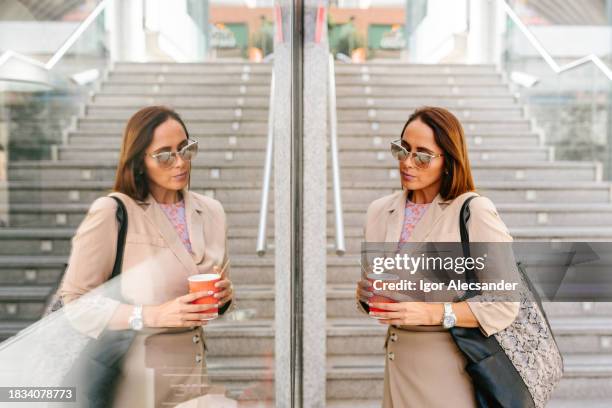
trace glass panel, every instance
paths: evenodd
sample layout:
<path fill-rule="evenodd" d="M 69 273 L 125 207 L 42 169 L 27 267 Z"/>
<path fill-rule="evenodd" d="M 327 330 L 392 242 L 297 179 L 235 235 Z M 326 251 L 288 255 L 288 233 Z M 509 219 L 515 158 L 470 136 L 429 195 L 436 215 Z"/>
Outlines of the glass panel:
<path fill-rule="evenodd" d="M 275 224 L 274 177 L 269 176 L 269 189 L 264 190 L 266 162 L 273 163 L 271 137 L 292 137 L 289 116 L 276 123 L 272 106 L 290 106 L 292 69 L 278 81 L 278 94 L 272 93 L 272 73 L 278 65 L 291 67 L 290 52 L 274 56 L 275 41 L 290 50 L 290 24 L 279 25 L 278 16 L 290 22 L 293 10 L 287 5 L 259 2 L 149 0 L 101 3 L 105 8 L 48 68 L 30 61 L 31 55 L 1 66 L 0 153 L 0 340 L 0 385 L 27 386 L 77 385 L 79 396 L 96 381 L 84 364 L 91 356 L 118 356 L 122 376 L 114 393 L 116 406 L 144 406 L 148 402 L 177 404 L 198 396 L 209 406 L 274 406 L 275 354 L 280 351 L 288 363 L 288 342 L 275 347 L 277 334 L 289 333 L 290 314 L 285 333 L 275 330 Z M 216 265 L 232 283 L 233 300 L 217 312 L 223 315 L 209 321 L 182 323 L 181 316 L 191 305 L 177 306 L 190 291 L 189 276 L 214 273 Z M 128 120 L 143 107 L 166 106 L 180 114 L 190 138 L 198 142 L 199 153 L 191 160 L 190 179 L 178 175 L 187 165 L 188 157 L 178 152 L 185 131 L 171 114 L 147 126 L 137 138 L 143 145 L 131 147 Z M 119 189 L 136 198 L 142 185 L 150 186 L 140 200 L 121 196 L 127 206 L 128 223 L 121 275 L 110 280 L 119 233 L 111 200 L 97 200 L 115 189 L 122 150 L 128 156 L 126 171 L 130 175 Z M 57 312 L 42 316 L 64 275 L 61 291 L 67 304 Z M 175 152 L 173 168 L 162 165 L 152 154 L 153 145 Z M 147 122 L 162 110 L 157 107 L 130 123 Z M 258 236 L 267 237 L 267 252 L 257 256 Z M 135 305 L 143 304 L 143 331 L 137 332 L 139 317 Z M 276 170 L 289 173 L 290 161 L 275 163 Z M 24 35 L 23 42 L 32 49 L 38 38 Z M 123 342 L 106 342 L 117 333 L 124 333 Z M 42 59 L 45 64 L 59 48 L 61 42 Z M 119 378 L 99 368 L 101 377 Z M 270 196 L 266 207 L 262 202 L 262 193 Z M 102 351 L 91 349 L 97 345 L 110 346 Z M 126 187 L 134 178 L 135 191 Z M 48 35 L 58 35 L 50 25 Z"/>
<path fill-rule="evenodd" d="M 491 200 L 514 240 L 528 245 L 532 242 L 610 240 L 610 196 L 610 35 L 609 18 L 601 14 L 610 2 L 514 1 L 513 6 L 539 5 L 540 9 L 519 18 L 548 52 L 539 52 L 528 33 L 520 30 L 500 1 L 352 1 L 329 2 L 329 45 L 335 59 L 335 110 L 330 108 L 330 133 L 336 117 L 346 252 L 342 257 L 330 249 L 337 249 L 338 221 L 334 188 L 332 142 L 327 160 L 328 177 L 327 342 L 327 402 L 339 406 L 380 406 L 386 392 L 399 396 L 405 388 L 421 383 L 425 372 L 398 362 L 415 361 L 435 347 L 433 337 L 392 329 L 386 340 L 387 327 L 358 310 L 355 304 L 355 282 L 360 278 L 359 259 L 368 205 L 401 189 L 401 176 L 397 162 L 389 153 L 389 142 L 400 137 L 403 125 L 417 107 L 440 106 L 452 112 L 462 124 L 476 190 Z M 608 382 L 612 372 L 605 336 L 599 336 L 588 346 L 589 334 L 607 328 L 610 302 L 552 302 L 544 304 L 566 365 L 566 376 L 555 391 L 550 406 L 570 404 L 596 404 L 612 397 L 610 385 L 601 386 L 588 372 L 598 371 Z M 403 226 L 403 207 L 378 209 L 372 206 L 369 227 L 377 231 L 380 240 L 397 242 L 401 231 L 408 238 L 415 225 Z M 561 67 L 593 52 L 598 58 L 557 74 L 554 63 Z M 459 232 L 427 237 L 428 229 L 422 240 L 458 241 Z M 436 404 L 416 401 L 418 392 L 408 395 L 409 403 L 426 406 Z M 384 389 L 384 377 L 402 372 L 391 379 L 394 390 Z M 383 50 L 383 39 L 398 45 L 397 49 Z M 539 265 L 529 264 L 528 272 L 538 271 Z M 413 350 L 399 344 L 413 341 Z M 446 380 L 447 372 L 438 372 L 438 377 Z M 408 34 L 400 42 L 399 30 Z M 594 331 L 583 330 L 586 321 Z M 438 384 L 438 378 L 429 378 L 430 384 Z M 415 351 L 419 343 L 424 346 L 421 353 Z"/>

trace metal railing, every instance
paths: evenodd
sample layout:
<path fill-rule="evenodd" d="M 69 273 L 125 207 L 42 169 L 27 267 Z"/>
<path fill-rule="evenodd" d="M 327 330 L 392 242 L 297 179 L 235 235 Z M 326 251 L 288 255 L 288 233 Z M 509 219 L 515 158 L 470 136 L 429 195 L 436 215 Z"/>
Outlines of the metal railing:
<path fill-rule="evenodd" d="M 332 167 L 333 191 L 334 205 L 335 227 L 336 254 L 342 255 L 346 252 L 345 244 L 342 201 L 341 196 L 341 191 L 340 172 L 338 147 L 337 126 L 335 71 L 335 63 L 333 55 L 330 53 L 329 58 L 328 86 L 329 84 L 328 94 L 329 98 L 328 102 L 329 110 L 330 138 L 330 144 Z"/>
<path fill-rule="evenodd" d="M 559 74 L 565 71 L 571 70 L 589 62 L 591 62 L 612 82 L 612 71 L 598 56 L 591 54 L 585 56 L 561 66 L 553 58 L 529 29 L 521 20 L 506 0 L 498 0 L 503 10 L 519 29 L 531 44 L 555 73 Z"/>
<path fill-rule="evenodd" d="M 272 170 L 274 133 L 274 101 L 275 83 L 274 70 L 271 77 L 269 104 L 267 141 L 262 188 L 260 207 L 259 223 L 256 250 L 258 256 L 265 255 L 267 247 L 267 220 L 269 204 L 269 194 Z"/>
<path fill-rule="evenodd" d="M 10 59 L 14 58 L 45 69 L 50 70 L 58 63 L 65 54 L 95 20 L 99 14 L 103 12 L 111 0 L 102 0 L 80 25 L 77 28 L 46 63 L 41 62 L 14 51 L 10 50 L 5 51 L 0 57 L 0 67 Z"/>

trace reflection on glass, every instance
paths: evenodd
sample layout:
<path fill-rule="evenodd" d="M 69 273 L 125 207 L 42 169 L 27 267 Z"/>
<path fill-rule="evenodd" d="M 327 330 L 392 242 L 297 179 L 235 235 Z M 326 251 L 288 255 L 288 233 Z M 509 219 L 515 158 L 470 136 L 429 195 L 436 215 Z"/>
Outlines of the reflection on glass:
<path fill-rule="evenodd" d="M 62 384 L 68 372 L 81 373 L 76 357 L 94 338 L 118 328 L 127 333 L 138 329 L 121 364 L 125 370 L 115 393 L 117 400 L 136 407 L 152 401 L 176 403 L 200 396 L 201 406 L 236 406 L 236 402 L 274 404 L 274 279 L 273 250 L 260 259 L 255 254 L 261 187 L 265 154 L 275 26 L 272 3 L 161 1 L 115 2 L 90 21 L 48 71 L 48 86 L 42 92 L 16 92 L 15 80 L 1 98 L 0 173 L 3 183 L 0 195 L 0 269 L 0 331 L 2 341 L 22 331 L 0 347 L 3 375 L 13 372 L 12 381 L 3 384 L 28 385 Z M 198 322 L 196 330 L 180 330 L 159 311 L 189 297 L 189 275 L 219 273 L 222 296 L 232 298 L 218 308 L 218 317 Z M 122 276 L 101 286 L 112 271 L 112 249 L 114 230 L 113 210 L 99 203 L 114 204 L 103 197 L 118 187 L 113 183 L 122 167 L 133 177 L 134 194 L 144 193 L 139 202 L 127 201 L 129 223 Z M 127 122 L 143 106 L 167 106 L 180 115 L 186 126 L 175 120 L 162 120 L 142 130 L 156 135 L 162 128 L 167 138 L 159 147 L 150 140 L 140 140 L 135 157 L 120 161 Z M 101 311 L 82 301 L 114 285 L 121 289 L 123 308 L 113 300 Z M 40 320 L 44 307 L 63 276 L 66 307 Z M 171 194 L 145 195 L 146 184 L 153 189 L 168 184 L 182 195 L 182 200 Z M 197 154 L 179 154 L 187 136 L 197 143 Z M 53 355 L 35 362 L 41 354 L 24 355 L 29 348 L 43 352 L 47 346 Z M 179 307 L 207 309 L 209 319 L 215 306 L 206 303 Z M 41 367 L 57 366 L 63 368 L 47 378 Z M 41 368 L 38 381 L 25 379 L 34 367 Z M 38 39 L 32 36 L 23 40 L 32 46 Z M 190 177 L 182 174 L 190 162 Z M 80 376 L 86 389 L 89 376 Z M 170 152 L 173 163 L 162 160 Z"/>

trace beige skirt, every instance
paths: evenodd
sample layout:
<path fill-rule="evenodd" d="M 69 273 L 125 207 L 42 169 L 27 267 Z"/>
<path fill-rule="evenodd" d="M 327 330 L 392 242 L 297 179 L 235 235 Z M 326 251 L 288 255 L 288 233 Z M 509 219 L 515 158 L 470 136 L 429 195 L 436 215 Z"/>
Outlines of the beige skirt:
<path fill-rule="evenodd" d="M 414 327 L 409 330 L 390 327 L 387 333 L 385 365 L 383 408 L 446 408 L 451 406 L 455 408 L 476 408 L 476 404 L 472 382 L 469 374 L 464 370 L 467 362 L 465 357 L 457 347 L 448 331 L 437 327 Z"/>
<path fill-rule="evenodd" d="M 122 367 L 122 373 L 117 389 L 113 408 L 167 408 L 175 406 L 198 396 L 206 394 L 209 387 L 205 359 L 205 348 L 203 330 L 199 327 L 195 329 L 146 330 L 136 336 L 124 360 Z"/>

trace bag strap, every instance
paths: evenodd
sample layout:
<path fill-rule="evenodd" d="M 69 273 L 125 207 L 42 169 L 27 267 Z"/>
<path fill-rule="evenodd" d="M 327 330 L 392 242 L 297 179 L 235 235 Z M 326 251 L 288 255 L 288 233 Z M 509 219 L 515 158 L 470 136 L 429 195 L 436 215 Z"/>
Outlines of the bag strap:
<path fill-rule="evenodd" d="M 123 261 L 124 250 L 128 224 L 128 220 L 127 211 L 125 206 L 122 200 L 115 196 L 109 196 L 116 201 L 118 205 L 116 213 L 116 218 L 119 223 L 119 227 L 117 245 L 115 260 L 112 273 L 110 279 L 112 279 L 119 275 L 121 272 Z"/>
<path fill-rule="evenodd" d="M 128 223 L 127 210 L 122 200 L 117 197 L 109 195 L 112 198 L 117 202 L 116 217 L 119 224 L 117 247 L 113 269 L 109 280 L 114 278 L 121 273 Z M 68 263 L 65 263 L 63 272 L 54 289 L 46 300 L 45 310 L 42 315 L 43 317 L 63 307 L 63 302 L 59 296 L 59 289 L 62 285 L 68 265 Z"/>
<path fill-rule="evenodd" d="M 469 233 L 467 227 L 467 222 L 470 217 L 470 212 L 469 203 L 475 198 L 480 196 L 476 195 L 468 198 L 464 201 L 461 208 L 459 220 L 461 240 L 464 258 L 470 257 L 470 244 Z M 467 268 L 465 276 L 468 283 L 477 283 L 478 279 L 473 269 L 474 268 Z M 481 294 L 481 290 L 474 290 L 470 289 L 458 300 L 462 301 Z"/>

